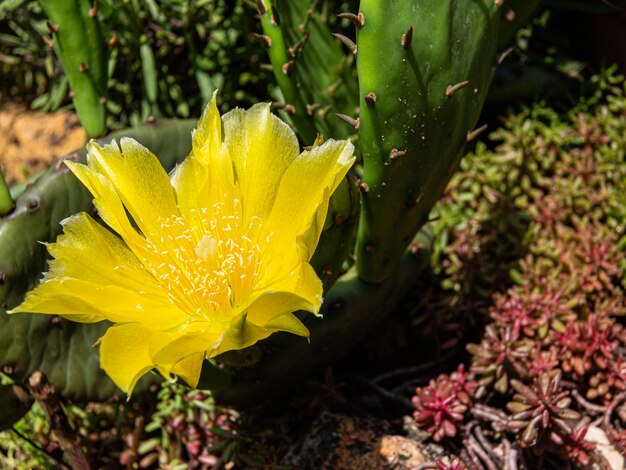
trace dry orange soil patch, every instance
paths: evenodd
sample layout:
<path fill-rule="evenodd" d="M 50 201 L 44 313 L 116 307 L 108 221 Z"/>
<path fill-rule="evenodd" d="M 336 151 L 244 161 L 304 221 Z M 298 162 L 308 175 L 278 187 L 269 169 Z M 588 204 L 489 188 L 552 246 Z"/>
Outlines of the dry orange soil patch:
<path fill-rule="evenodd" d="M 48 166 L 57 159 L 85 145 L 87 138 L 74 112 L 64 111 L 43 114 L 31 111 L 22 105 L 9 103 L 0 104 L 0 164 L 10 185 L 11 184 L 20 181 L 26 176 L 37 172 Z"/>

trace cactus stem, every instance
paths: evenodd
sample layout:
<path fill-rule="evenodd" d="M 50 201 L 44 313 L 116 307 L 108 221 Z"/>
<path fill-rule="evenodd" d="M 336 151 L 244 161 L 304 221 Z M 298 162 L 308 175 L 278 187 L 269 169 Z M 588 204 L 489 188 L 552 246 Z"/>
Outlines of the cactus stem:
<path fill-rule="evenodd" d="M 369 185 L 366 183 L 363 182 L 359 184 L 358 188 L 361 193 L 365 193 L 369 192 Z"/>
<path fill-rule="evenodd" d="M 406 49 L 409 49 L 411 45 L 413 34 L 413 27 L 409 26 L 406 32 L 402 34 L 401 39 L 401 46 Z"/>
<path fill-rule="evenodd" d="M 280 18 L 278 12 L 278 11 L 275 6 L 276 5 L 272 5 L 271 8 L 272 16 L 271 20 L 272 24 L 276 26 L 280 25 Z"/>
<path fill-rule="evenodd" d="M 283 64 L 282 68 L 283 74 L 288 75 L 290 75 L 293 71 L 295 64 L 293 60 L 291 60 Z"/>
<path fill-rule="evenodd" d="M 394 147 L 390 152 L 389 157 L 391 160 L 395 160 L 406 155 L 406 151 L 398 150 L 398 149 Z"/>
<path fill-rule="evenodd" d="M 468 131 L 467 135 L 466 136 L 466 142 L 469 143 L 473 141 L 474 140 L 488 128 L 487 124 L 484 125 L 472 131 Z"/>
<path fill-rule="evenodd" d="M 358 15 L 348 12 L 344 12 L 346 13 L 341 13 L 337 15 L 338 17 L 352 21 L 355 26 L 355 27 L 359 28 L 363 27 L 364 23 L 364 16 L 362 12 L 359 12 Z"/>
<path fill-rule="evenodd" d="M 338 39 L 351 51 L 353 55 L 357 55 L 357 45 L 350 39 L 344 35 L 343 35 L 339 33 L 332 33 L 333 36 Z"/>
<path fill-rule="evenodd" d="M 353 118 L 344 114 L 339 113 L 335 113 L 336 116 L 345 122 L 351 125 L 356 129 L 358 130 L 360 126 L 360 119 L 358 118 Z"/>
<path fill-rule="evenodd" d="M 272 43 L 271 39 L 269 36 L 252 32 L 251 35 L 254 39 L 258 41 L 261 45 L 267 48 L 271 47 Z"/>
<path fill-rule="evenodd" d="M 445 92 L 446 96 L 450 97 L 451 96 L 457 91 L 468 86 L 470 81 L 466 80 L 458 83 L 454 85 L 448 85 Z"/>
<path fill-rule="evenodd" d="M 107 41 L 107 45 L 110 47 L 111 47 L 115 46 L 118 42 L 119 40 L 119 36 L 117 32 L 115 32 L 111 38 Z"/>
<path fill-rule="evenodd" d="M 88 65 L 84 63 L 81 63 L 79 69 L 81 73 L 84 73 L 88 71 L 89 69 Z"/>
<path fill-rule="evenodd" d="M 259 13 L 261 16 L 266 14 L 267 13 L 267 9 L 263 1 L 264 0 L 256 0 L 257 9 Z"/>
<path fill-rule="evenodd" d="M 371 107 L 372 106 L 375 104 L 377 100 L 377 95 L 373 92 L 371 92 L 364 96 L 364 100 L 367 105 Z"/>
<path fill-rule="evenodd" d="M 306 111 L 309 116 L 312 116 L 315 111 L 321 107 L 321 104 L 319 103 L 315 103 L 311 104 L 307 104 L 306 107 Z"/>
<path fill-rule="evenodd" d="M 516 46 L 515 45 L 508 48 L 498 55 L 497 60 L 496 58 L 497 65 L 501 65 L 504 61 L 516 48 Z"/>

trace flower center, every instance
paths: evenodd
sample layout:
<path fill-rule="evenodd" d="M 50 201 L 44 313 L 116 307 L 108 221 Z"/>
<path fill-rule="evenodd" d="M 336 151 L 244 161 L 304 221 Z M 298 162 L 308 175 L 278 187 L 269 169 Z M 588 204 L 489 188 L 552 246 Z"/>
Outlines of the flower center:
<path fill-rule="evenodd" d="M 147 237 L 147 254 L 143 260 L 144 264 L 166 289 L 170 300 L 194 319 L 206 321 L 227 321 L 236 312 L 247 305 L 247 301 L 264 270 L 260 260 L 262 249 L 269 241 L 271 236 L 259 241 L 262 226 L 261 221 L 255 218 L 244 225 L 242 218 L 241 204 L 238 199 L 231 202 L 220 202 L 198 211 L 191 211 L 184 216 L 174 216 L 166 218 L 161 222 L 159 233 Z"/>

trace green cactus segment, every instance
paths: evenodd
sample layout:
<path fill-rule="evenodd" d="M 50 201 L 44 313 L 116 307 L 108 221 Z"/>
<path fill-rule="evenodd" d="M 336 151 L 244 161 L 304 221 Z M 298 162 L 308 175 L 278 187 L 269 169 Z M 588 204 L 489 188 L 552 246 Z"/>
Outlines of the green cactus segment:
<path fill-rule="evenodd" d="M 342 272 L 344 263 L 353 248 L 353 240 L 359 209 L 359 194 L 352 177 L 347 176 L 333 194 L 330 200 L 328 212 L 320 241 L 310 263 L 324 283 L 324 292 L 328 291 Z"/>
<path fill-rule="evenodd" d="M 0 170 L 0 217 L 6 215 L 13 207 L 13 199 L 11 193 L 4 176 L 1 168 Z"/>
<path fill-rule="evenodd" d="M 353 63 L 355 57 L 350 53 L 346 53 L 340 42 L 333 37 L 325 19 L 327 15 L 320 11 L 315 0 L 261 0 L 259 13 L 264 34 L 261 39 L 268 48 L 268 52 L 274 73 L 286 104 L 284 110 L 288 118 L 292 121 L 301 140 L 307 145 L 311 144 L 319 133 L 326 137 L 345 138 L 355 131 L 340 123 L 334 114 L 339 113 L 353 115 L 358 104 L 358 91 Z"/>
<path fill-rule="evenodd" d="M 360 3 L 365 25 L 357 31 L 357 65 L 360 85 L 361 105 L 359 136 L 364 162 L 362 205 L 357 243 L 357 268 L 362 280 L 373 283 L 382 282 L 390 275 L 412 237 L 427 219 L 429 211 L 440 197 L 462 154 L 468 136 L 474 130 L 496 63 L 496 41 L 500 12 L 493 0 L 399 0 L 392 2 L 380 0 L 364 0 Z"/>
<path fill-rule="evenodd" d="M 97 348 L 92 347 L 105 331 L 107 323 L 77 324 L 47 315 L 20 314 L 13 316 L 6 315 L 5 311 L 15 307 L 22 299 L 26 291 L 35 285 L 45 268 L 46 250 L 40 241 L 53 241 L 61 230 L 60 221 L 72 214 L 92 208 L 92 197 L 77 179 L 60 163 L 41 175 L 30 188 L 26 189 L 17 200 L 15 210 L 0 221 L 0 366 L 12 371 L 11 377 L 22 382 L 35 370 L 43 370 L 60 393 L 75 398 L 103 399 L 115 392 L 114 384 L 99 370 Z M 191 143 L 190 134 L 196 123 L 195 119 L 184 121 L 166 121 L 150 126 L 144 126 L 114 133 L 101 141 L 106 141 L 123 136 L 133 137 L 159 156 L 164 167 L 169 168 L 178 160 L 188 154 Z M 84 161 L 86 151 L 82 150 L 68 157 Z"/>
<path fill-rule="evenodd" d="M 308 316 L 304 321 L 311 333 L 310 342 L 292 335 L 277 334 L 258 347 L 267 349 L 267 353 L 251 366 L 234 370 L 227 367 L 220 369 L 206 363 L 198 388 L 210 388 L 220 401 L 244 407 L 258 405 L 287 393 L 297 384 L 315 372 L 335 363 L 343 357 L 359 342 L 387 315 L 394 310 L 410 286 L 415 282 L 418 275 L 428 264 L 433 236 L 425 229 L 416 238 L 411 250 L 407 251 L 398 264 L 393 277 L 378 285 L 371 285 L 361 281 L 354 268 L 342 276 L 327 294 L 321 311 L 323 318 Z"/>
<path fill-rule="evenodd" d="M 53 37 L 53 47 L 62 65 L 65 74 L 68 78 L 73 96 L 73 102 L 80 120 L 88 136 L 95 137 L 102 135 L 106 132 L 106 107 L 105 109 L 107 82 L 107 50 L 96 16 L 96 12 L 90 0 L 40 0 L 41 5 L 50 22 L 50 27 Z"/>

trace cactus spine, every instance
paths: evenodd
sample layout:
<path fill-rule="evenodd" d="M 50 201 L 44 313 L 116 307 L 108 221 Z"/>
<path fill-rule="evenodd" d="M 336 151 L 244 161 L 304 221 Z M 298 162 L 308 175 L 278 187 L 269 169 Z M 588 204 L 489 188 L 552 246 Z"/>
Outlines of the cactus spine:
<path fill-rule="evenodd" d="M 467 138 L 471 139 L 496 63 L 496 42 L 499 12 L 493 0 L 399 0 L 392 3 L 381 0 L 362 0 L 360 10 L 364 18 L 364 25 L 357 30 L 357 62 L 361 100 L 359 135 L 364 163 L 363 181 L 368 189 L 362 196 L 362 205 L 356 251 L 358 272 L 363 280 L 373 283 L 382 282 L 391 275 L 399 258 L 417 230 L 426 222 L 429 212 L 442 193 L 463 151 Z"/>
<path fill-rule="evenodd" d="M 80 120 L 88 136 L 93 137 L 103 135 L 106 131 L 107 52 L 96 15 L 98 11 L 89 0 L 41 0 L 41 4 L 50 21 L 48 25 L 53 37 L 53 48 L 61 63 L 65 74 L 69 79 L 73 102 Z"/>

